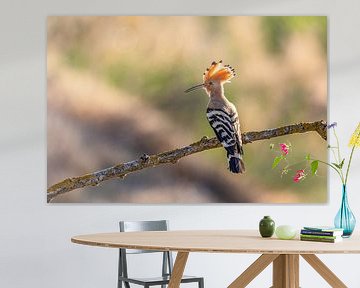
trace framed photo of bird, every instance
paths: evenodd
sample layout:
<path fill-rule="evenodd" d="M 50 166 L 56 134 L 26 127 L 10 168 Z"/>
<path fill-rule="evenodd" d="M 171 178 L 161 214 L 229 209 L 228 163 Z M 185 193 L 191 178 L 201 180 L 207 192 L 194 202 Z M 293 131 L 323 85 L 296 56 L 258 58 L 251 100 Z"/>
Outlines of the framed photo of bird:
<path fill-rule="evenodd" d="M 327 159 L 327 17 L 323 16 L 48 16 L 47 23 L 47 198 L 49 203 L 138 203 L 145 204 L 178 203 L 182 204 L 231 203 L 323 203 L 327 201 L 327 168 L 314 162 Z"/>

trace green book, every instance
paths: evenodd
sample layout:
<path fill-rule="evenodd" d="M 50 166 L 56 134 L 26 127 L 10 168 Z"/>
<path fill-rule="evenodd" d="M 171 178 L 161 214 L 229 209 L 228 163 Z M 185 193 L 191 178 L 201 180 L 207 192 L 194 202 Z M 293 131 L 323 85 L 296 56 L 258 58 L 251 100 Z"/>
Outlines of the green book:
<path fill-rule="evenodd" d="M 342 241 L 342 237 L 336 237 L 333 239 L 326 238 L 322 238 L 306 237 L 300 236 L 300 240 L 303 241 L 308 241 L 319 242 L 330 243 L 334 243 L 341 242 Z"/>
<path fill-rule="evenodd" d="M 318 235 L 312 235 L 304 234 L 300 234 L 301 237 L 306 238 L 322 239 L 332 239 L 343 238 L 340 236 L 334 236 Z"/>

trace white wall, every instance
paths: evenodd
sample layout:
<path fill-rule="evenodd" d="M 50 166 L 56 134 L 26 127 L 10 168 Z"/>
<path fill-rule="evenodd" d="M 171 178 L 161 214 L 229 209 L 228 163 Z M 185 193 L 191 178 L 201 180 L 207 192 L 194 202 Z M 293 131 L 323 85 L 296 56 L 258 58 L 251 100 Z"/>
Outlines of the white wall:
<path fill-rule="evenodd" d="M 228 15 L 329 15 L 330 68 L 329 85 L 329 121 L 338 121 L 340 137 L 346 142 L 359 119 L 360 95 L 360 40 L 359 36 L 360 18 L 360 2 L 356 0 L 333 1 L 323 0 L 296 1 L 286 0 L 219 1 L 211 0 L 199 2 L 189 0 L 175 1 L 160 0 L 152 1 L 131 1 L 115 0 L 93 1 L 24 1 L 14 0 L 1 4 L 0 31 L 0 176 L 1 181 L 0 204 L 0 287 L 62 287 L 116 287 L 116 250 L 79 246 L 70 243 L 70 236 L 77 234 L 116 230 L 118 219 L 152 219 L 167 218 L 172 222 L 172 229 L 218 229 L 255 228 L 263 215 L 272 215 L 278 224 L 289 223 L 299 227 L 305 223 L 331 223 L 340 203 L 340 183 L 333 173 L 330 178 L 330 202 L 326 205 L 189 205 L 185 206 L 175 205 L 47 205 L 45 197 L 46 183 L 46 74 L 45 56 L 46 16 L 64 14 L 125 14 Z M 191 254 L 187 272 L 206 276 L 206 287 L 213 288 L 225 287 L 257 256 L 251 255 Z M 350 287 L 360 287 L 360 279 L 357 274 L 360 255 L 320 256 Z M 360 220 L 360 184 L 357 177 L 360 171 L 360 151 L 357 151 L 349 185 L 350 201 L 355 214 Z M 302 261 L 301 268 L 301 287 L 329 287 Z M 268 268 L 250 287 L 270 287 L 270 272 Z"/>

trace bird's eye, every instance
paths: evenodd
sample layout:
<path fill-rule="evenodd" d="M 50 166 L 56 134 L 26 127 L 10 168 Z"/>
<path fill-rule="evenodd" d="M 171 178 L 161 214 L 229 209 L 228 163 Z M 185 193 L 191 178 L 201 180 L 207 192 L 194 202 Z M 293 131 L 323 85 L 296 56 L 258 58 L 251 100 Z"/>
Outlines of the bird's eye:
<path fill-rule="evenodd" d="M 213 82 L 211 81 L 210 80 L 209 85 L 213 85 Z"/>

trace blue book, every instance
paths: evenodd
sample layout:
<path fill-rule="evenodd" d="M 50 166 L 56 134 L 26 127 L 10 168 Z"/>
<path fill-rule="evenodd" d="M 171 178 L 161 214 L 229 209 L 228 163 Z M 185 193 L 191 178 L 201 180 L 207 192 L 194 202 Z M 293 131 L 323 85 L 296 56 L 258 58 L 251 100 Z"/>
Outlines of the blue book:
<path fill-rule="evenodd" d="M 306 226 L 301 230 L 301 234 L 306 235 L 310 235 L 329 236 L 339 236 L 343 235 L 343 230 L 342 228 L 338 228 L 327 226 L 315 226 L 309 227 L 311 226 Z"/>

